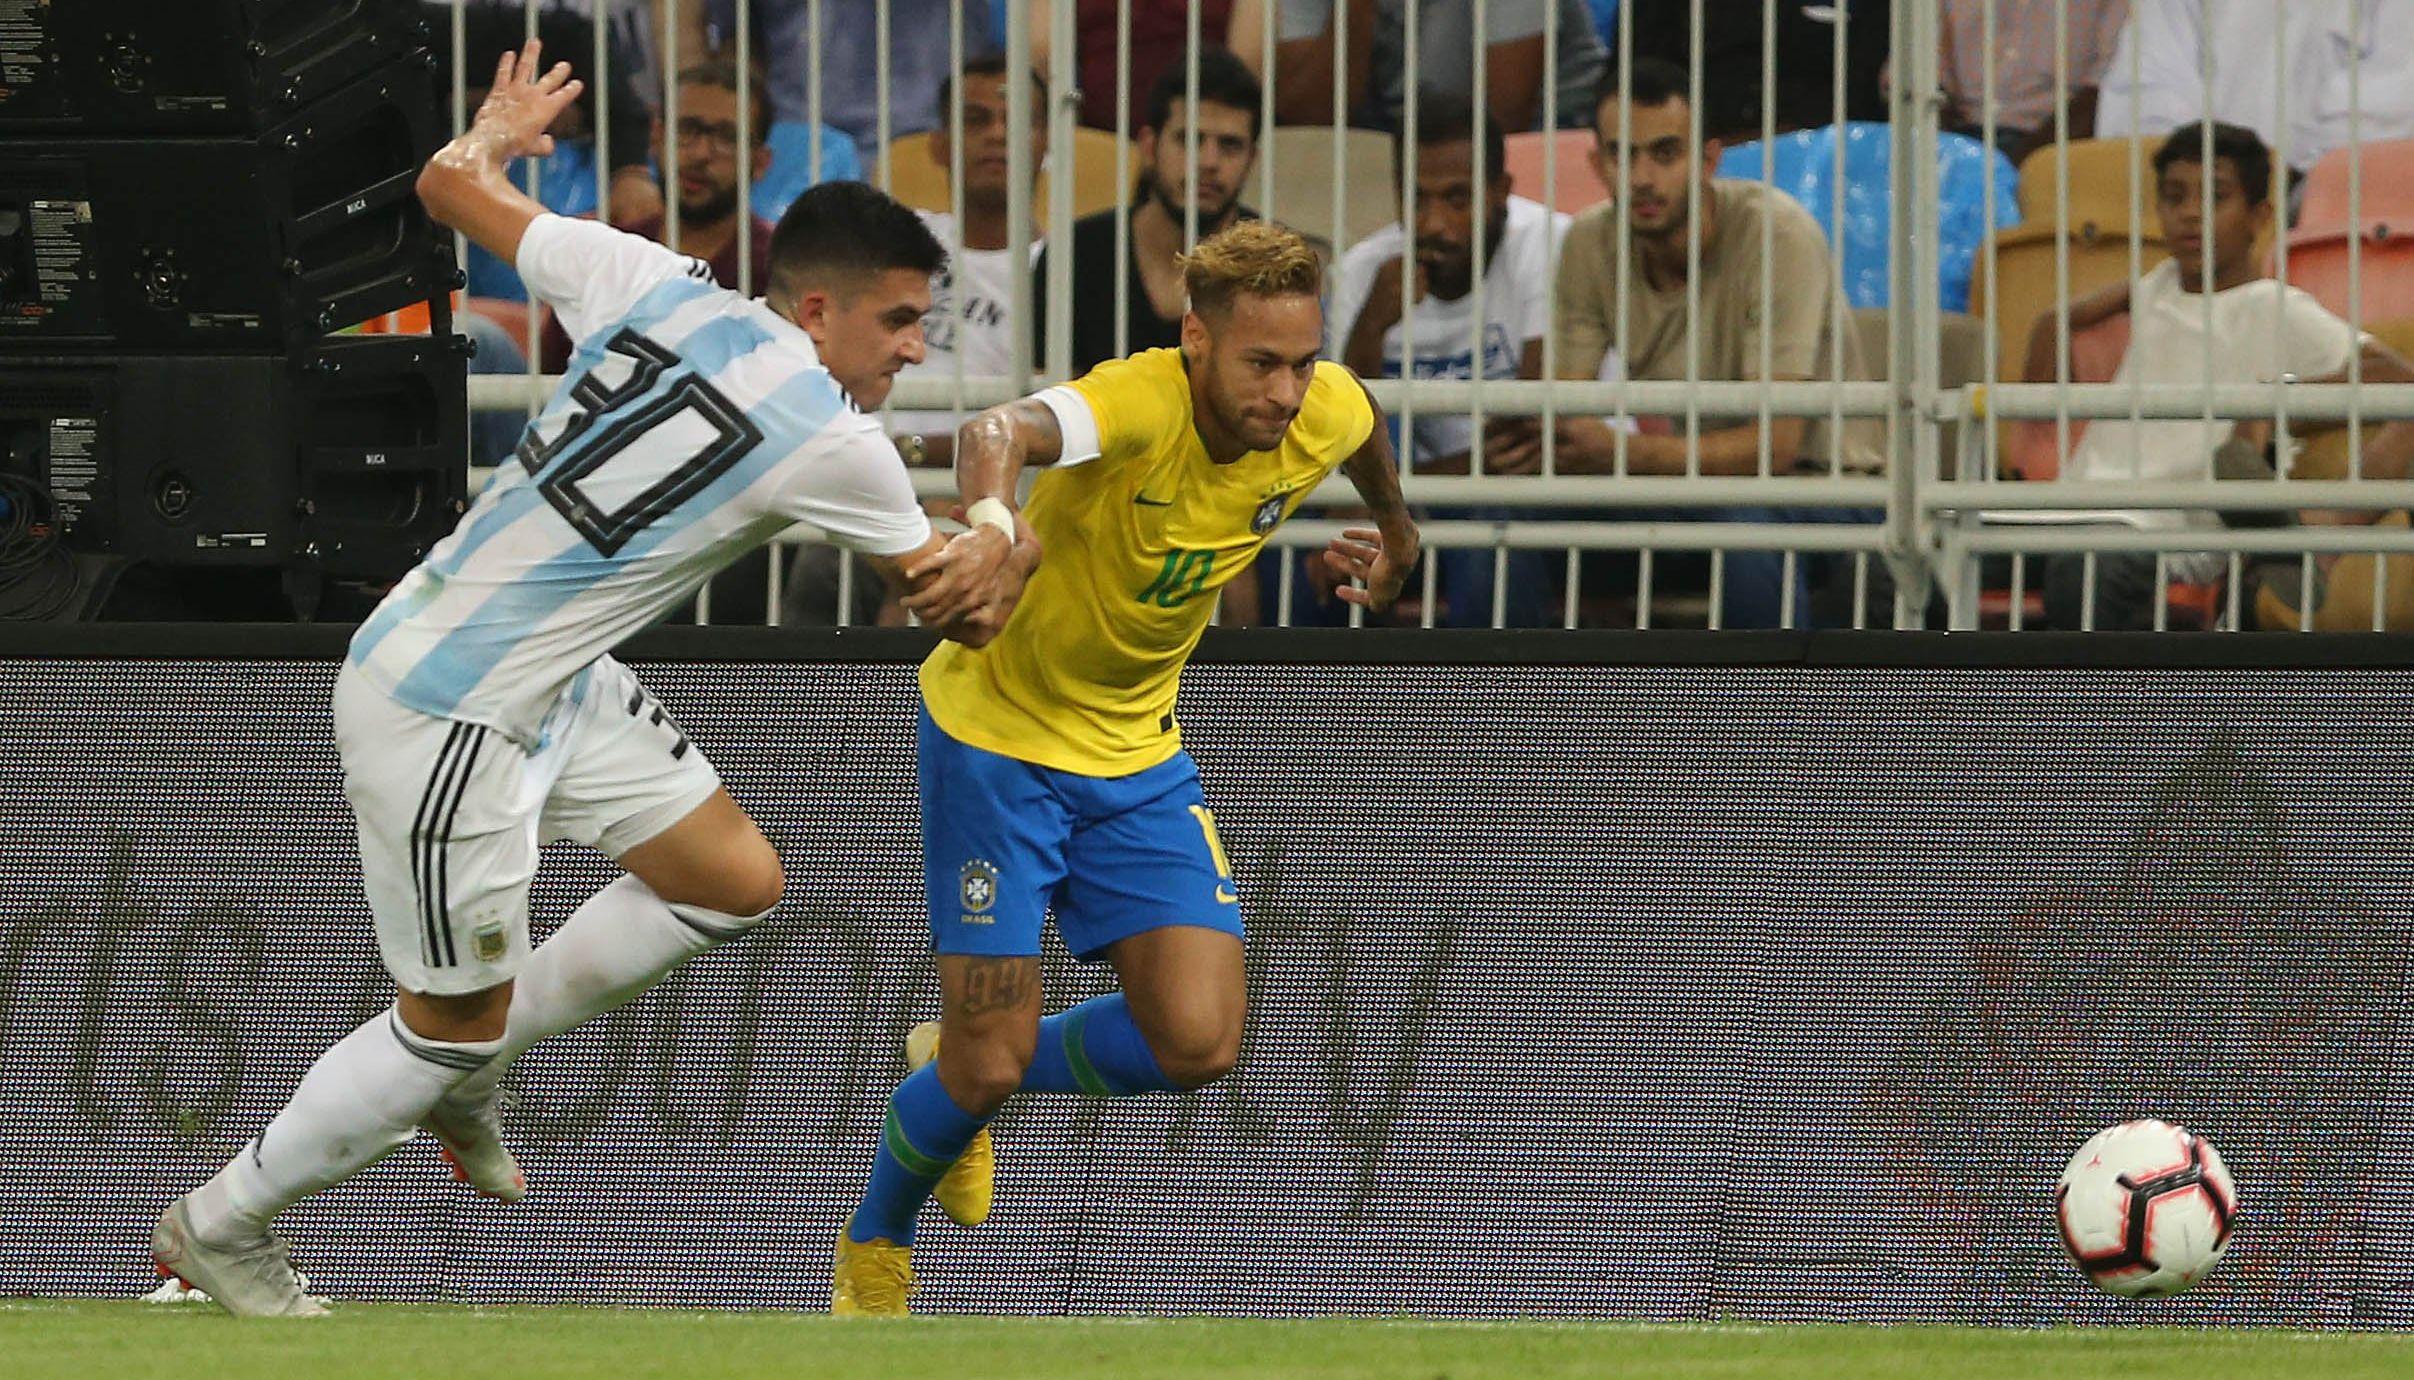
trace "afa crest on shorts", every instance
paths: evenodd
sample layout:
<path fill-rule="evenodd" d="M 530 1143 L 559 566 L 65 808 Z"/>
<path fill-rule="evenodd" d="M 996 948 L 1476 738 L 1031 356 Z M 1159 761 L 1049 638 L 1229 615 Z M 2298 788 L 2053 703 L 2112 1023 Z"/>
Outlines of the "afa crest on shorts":
<path fill-rule="evenodd" d="M 1283 493 L 1267 497 L 1258 507 L 1251 522 L 1252 534 L 1261 536 L 1272 530 L 1282 519 L 1288 494 Z"/>
<path fill-rule="evenodd" d="M 998 875 L 993 865 L 983 860 L 975 859 L 964 863 L 960 875 L 960 898 L 963 910 L 968 914 L 984 914 L 992 908 L 997 897 Z"/>

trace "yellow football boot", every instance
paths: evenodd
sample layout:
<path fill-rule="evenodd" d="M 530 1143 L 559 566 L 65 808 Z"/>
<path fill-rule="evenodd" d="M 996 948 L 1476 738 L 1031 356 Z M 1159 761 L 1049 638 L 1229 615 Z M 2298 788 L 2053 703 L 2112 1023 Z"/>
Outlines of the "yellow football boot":
<path fill-rule="evenodd" d="M 976 1135 L 959 1158 L 938 1181 L 933 1196 L 946 1215 L 959 1225 L 977 1226 L 987 1218 L 993 1201 L 995 1157 L 989 1129 L 984 1128 Z M 936 1058 L 941 1030 L 938 1021 L 927 1021 L 912 1027 L 905 1040 L 905 1056 L 910 1070 L 920 1070 Z"/>
<path fill-rule="evenodd" d="M 882 1238 L 860 1243 L 850 1240 L 843 1228 L 835 1246 L 831 1311 L 834 1316 L 900 1317 L 909 1314 L 908 1301 L 915 1286 L 908 1247 L 898 1246 Z"/>

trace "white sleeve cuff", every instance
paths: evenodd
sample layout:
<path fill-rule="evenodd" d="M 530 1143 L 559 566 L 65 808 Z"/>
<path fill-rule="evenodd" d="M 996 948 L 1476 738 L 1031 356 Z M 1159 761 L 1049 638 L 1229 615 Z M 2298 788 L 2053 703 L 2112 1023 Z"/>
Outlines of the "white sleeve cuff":
<path fill-rule="evenodd" d="M 1086 399 L 1075 388 L 1059 385 L 1042 390 L 1034 397 L 1056 417 L 1062 442 L 1057 468 L 1069 468 L 1098 458 L 1102 449 L 1098 426 L 1094 413 Z"/>

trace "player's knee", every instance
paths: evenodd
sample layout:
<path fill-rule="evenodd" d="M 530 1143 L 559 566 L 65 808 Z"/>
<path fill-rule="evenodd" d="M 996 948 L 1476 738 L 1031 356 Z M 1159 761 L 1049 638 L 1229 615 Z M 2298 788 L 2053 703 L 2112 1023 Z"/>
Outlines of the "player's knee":
<path fill-rule="evenodd" d="M 939 1075 L 951 1098 L 966 1111 L 978 1115 L 991 1115 L 1019 1089 L 1033 1054 L 1035 1039 L 1023 1040 L 1001 1037 L 958 1040 L 951 1036 L 941 1042 Z"/>
<path fill-rule="evenodd" d="M 1163 1048 L 1152 1048 L 1162 1074 L 1178 1088 L 1188 1090 L 1206 1087 L 1228 1076 L 1237 1064 L 1240 1042 L 1239 1030 L 1235 1028 L 1227 1032 L 1220 1029 L 1174 1033 L 1162 1041 Z"/>
<path fill-rule="evenodd" d="M 733 851 L 705 889 L 709 894 L 696 897 L 691 902 L 751 924 L 776 908 L 784 893 L 785 877 L 779 858 L 767 842 L 756 836 L 747 847 Z"/>

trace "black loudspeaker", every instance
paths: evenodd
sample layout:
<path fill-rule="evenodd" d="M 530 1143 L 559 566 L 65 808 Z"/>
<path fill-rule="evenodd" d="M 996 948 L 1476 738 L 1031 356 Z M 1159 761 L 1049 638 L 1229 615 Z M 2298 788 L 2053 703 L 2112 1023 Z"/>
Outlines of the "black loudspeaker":
<path fill-rule="evenodd" d="M 434 41 L 415 0 L 0 0 L 0 134 L 164 135 L 253 134 L 277 125 L 304 107 L 390 60 Z"/>
<path fill-rule="evenodd" d="M 342 337 L 277 355 L 0 357 L 0 471 L 27 479 L 48 494 L 68 551 L 176 566 L 276 566 L 329 577 L 390 578 L 409 568 L 452 527 L 465 506 L 466 343 L 451 335 Z"/>
<path fill-rule="evenodd" d="M 413 191 L 417 169 L 442 140 L 431 62 L 417 49 L 358 79 L 255 137 L 172 139 L 19 138 L 0 141 L 0 352 L 100 349 L 159 351 L 219 349 L 278 350 L 449 291 L 454 275 L 451 238 L 433 226 Z M 7 0 L 0 0 L 0 32 L 7 24 Z"/>

